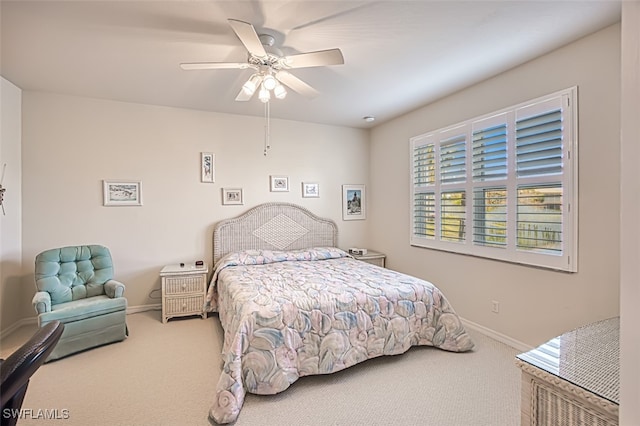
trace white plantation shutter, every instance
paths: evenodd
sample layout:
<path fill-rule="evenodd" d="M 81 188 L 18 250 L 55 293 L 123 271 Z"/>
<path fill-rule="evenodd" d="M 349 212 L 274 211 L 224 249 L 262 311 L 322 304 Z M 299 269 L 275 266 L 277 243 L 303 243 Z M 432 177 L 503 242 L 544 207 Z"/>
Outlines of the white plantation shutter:
<path fill-rule="evenodd" d="M 413 235 L 424 238 L 434 239 L 436 234 L 435 233 L 435 193 L 418 193 L 414 195 L 414 207 L 413 216 L 414 220 Z"/>
<path fill-rule="evenodd" d="M 473 206 L 473 243 L 479 245 L 505 248 L 507 244 L 507 192 L 506 188 L 487 188 L 474 191 Z"/>
<path fill-rule="evenodd" d="M 505 122 L 491 127 L 473 131 L 472 142 L 473 153 L 472 158 L 473 181 L 483 181 L 495 179 L 503 179 L 507 177 L 507 126 Z"/>
<path fill-rule="evenodd" d="M 412 172 L 413 202 L 411 220 L 412 218 L 412 239 L 435 239 L 435 232 L 436 209 L 434 186 L 436 178 L 436 147 L 431 137 L 420 137 L 412 141 Z"/>
<path fill-rule="evenodd" d="M 443 184 L 462 182 L 466 180 L 466 139 L 465 135 L 457 135 L 441 141 L 440 146 L 439 165 L 440 179 Z"/>
<path fill-rule="evenodd" d="M 513 132 L 509 125 L 511 115 L 504 112 L 471 122 L 473 152 L 472 159 L 473 181 L 472 185 L 473 189 L 472 211 L 473 215 L 473 237 L 472 241 L 474 245 L 496 248 L 506 248 L 508 243 L 507 237 L 509 233 L 507 210 L 508 201 L 507 194 L 507 181 L 509 177 L 509 137 Z"/>
<path fill-rule="evenodd" d="M 566 144 L 571 135 L 565 128 L 566 121 L 571 122 L 571 116 L 567 112 L 570 100 L 565 96 L 557 96 L 516 109 L 515 127 L 516 163 L 516 174 L 518 179 L 516 225 L 517 229 L 516 248 L 522 252 L 562 256 L 566 248 L 570 247 L 567 242 L 572 233 L 567 231 L 567 220 L 570 216 L 564 194 L 566 185 L 573 186 L 565 171 L 565 154 L 570 153 Z"/>
<path fill-rule="evenodd" d="M 423 144 L 415 147 L 413 153 L 413 173 L 414 185 L 419 186 L 431 184 L 435 181 L 435 155 L 434 144 Z"/>
<path fill-rule="evenodd" d="M 516 122 L 516 149 L 517 177 L 524 177 L 548 175 L 557 175 L 562 173 L 563 159 L 563 147 L 562 140 L 563 134 L 562 111 L 558 108 L 528 117 L 519 118 Z"/>
<path fill-rule="evenodd" d="M 563 230 L 562 212 L 563 208 L 562 185 L 519 187 L 517 198 L 517 249 L 552 254 L 562 254 Z"/>
<path fill-rule="evenodd" d="M 441 194 L 440 215 L 440 237 L 442 241 L 457 242 L 463 242 L 465 239 L 465 225 L 466 211 L 465 192 L 444 192 Z"/>
<path fill-rule="evenodd" d="M 577 271 L 577 131 L 577 89 L 575 87 L 423 135 L 411 139 L 412 206 L 411 211 L 411 244 L 418 246 L 573 272 Z"/>

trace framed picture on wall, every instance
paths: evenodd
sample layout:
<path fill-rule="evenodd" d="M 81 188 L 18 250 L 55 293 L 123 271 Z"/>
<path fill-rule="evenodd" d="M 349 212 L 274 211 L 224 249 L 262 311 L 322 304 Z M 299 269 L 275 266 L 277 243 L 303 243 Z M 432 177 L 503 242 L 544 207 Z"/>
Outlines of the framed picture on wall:
<path fill-rule="evenodd" d="M 222 205 L 243 205 L 243 188 L 222 188 Z"/>
<path fill-rule="evenodd" d="M 142 186 L 141 181 L 111 181 L 103 180 L 103 206 L 142 206 Z"/>
<path fill-rule="evenodd" d="M 215 183 L 215 154 L 207 152 L 201 152 L 201 182 L 208 183 Z"/>
<path fill-rule="evenodd" d="M 342 185 L 342 190 L 343 220 L 361 220 L 366 219 L 366 204 L 365 185 Z"/>
<path fill-rule="evenodd" d="M 271 175 L 270 178 L 270 190 L 273 192 L 289 192 L 289 178 L 286 176 L 275 176 Z"/>
<path fill-rule="evenodd" d="M 302 185 L 302 197 L 309 198 L 315 198 L 319 197 L 319 183 L 303 182 Z"/>

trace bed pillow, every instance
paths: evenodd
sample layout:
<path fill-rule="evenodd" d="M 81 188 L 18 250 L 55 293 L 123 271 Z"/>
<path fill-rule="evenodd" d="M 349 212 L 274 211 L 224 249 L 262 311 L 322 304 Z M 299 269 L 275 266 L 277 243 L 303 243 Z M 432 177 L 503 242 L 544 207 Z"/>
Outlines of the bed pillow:
<path fill-rule="evenodd" d="M 344 251 L 335 247 L 316 247 L 312 248 L 287 251 L 261 250 L 245 250 L 230 253 L 222 258 L 215 267 L 216 270 L 229 266 L 246 265 L 255 265 L 264 264 L 287 261 L 310 261 L 332 259 L 350 256 Z"/>

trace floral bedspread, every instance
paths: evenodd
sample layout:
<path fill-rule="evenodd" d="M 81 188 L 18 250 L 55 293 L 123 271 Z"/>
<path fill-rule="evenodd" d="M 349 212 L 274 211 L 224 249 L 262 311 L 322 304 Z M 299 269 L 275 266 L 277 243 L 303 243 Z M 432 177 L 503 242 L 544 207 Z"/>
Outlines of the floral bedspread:
<path fill-rule="evenodd" d="M 218 310 L 224 331 L 223 358 L 224 365 L 217 387 L 216 398 L 210 412 L 211 418 L 222 425 L 237 420 L 246 393 L 271 394 L 282 392 L 301 376 L 332 373 L 374 357 L 404 353 L 412 346 L 427 345 L 455 352 L 469 351 L 474 345 L 458 316 L 437 287 L 423 280 L 353 259 L 345 252 L 336 248 L 316 248 L 295 251 L 246 251 L 233 253 L 220 260 L 216 266 L 207 299 L 210 310 Z"/>

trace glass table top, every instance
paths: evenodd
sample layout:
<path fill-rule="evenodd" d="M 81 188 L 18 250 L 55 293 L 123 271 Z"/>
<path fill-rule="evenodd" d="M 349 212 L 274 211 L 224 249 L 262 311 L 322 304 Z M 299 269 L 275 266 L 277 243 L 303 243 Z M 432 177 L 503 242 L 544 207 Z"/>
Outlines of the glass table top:
<path fill-rule="evenodd" d="M 517 355 L 517 358 L 610 401 L 619 405 L 619 317 L 615 317 L 578 328 L 552 339 L 536 348 L 524 353 Z"/>

